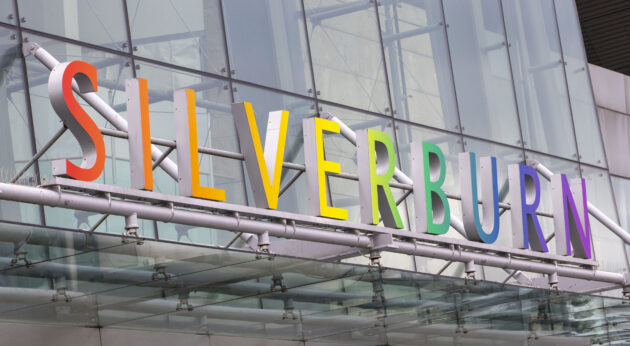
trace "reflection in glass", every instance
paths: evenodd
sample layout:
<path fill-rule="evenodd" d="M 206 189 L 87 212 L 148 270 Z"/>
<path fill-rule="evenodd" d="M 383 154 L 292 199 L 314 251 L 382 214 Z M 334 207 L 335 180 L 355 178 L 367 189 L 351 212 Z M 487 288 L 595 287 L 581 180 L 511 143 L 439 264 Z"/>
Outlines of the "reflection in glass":
<path fill-rule="evenodd" d="M 228 73 L 224 45 L 220 12 L 219 0 L 180 0 L 176 1 L 166 0 L 128 0 L 129 20 L 134 54 L 144 57 L 207 72 L 224 75 Z"/>
<path fill-rule="evenodd" d="M 10 182 L 31 158 L 33 153 L 32 140 L 29 115 L 27 105 L 23 66 L 21 59 L 21 48 L 18 41 L 11 38 L 17 32 L 4 28 L 0 28 L 0 53 L 2 64 L 0 70 L 0 182 Z M 40 224 L 40 208 L 36 205 L 19 203 L 3 200 L 0 203 L 0 219 Z M 36 175 L 36 166 L 31 166 L 16 182 L 17 184 L 32 185 L 37 185 L 39 181 Z"/>
<path fill-rule="evenodd" d="M 383 60 L 376 14 L 373 2 L 368 0 L 304 0 L 316 86 L 318 93 L 322 99 L 381 113 L 390 114 Z"/>
<path fill-rule="evenodd" d="M 577 160 L 574 135 L 560 46 L 552 2 L 545 0 L 520 1 L 503 0 L 505 23 L 509 45 L 510 56 L 525 147 L 543 152 Z"/>
<path fill-rule="evenodd" d="M 463 133 L 500 142 L 516 145 L 520 143 L 517 113 L 503 24 L 498 0 L 474 0 L 470 1 L 446 0 L 443 3 L 457 97 Z"/>
<path fill-rule="evenodd" d="M 233 78 L 256 83 L 301 94 L 309 94 L 313 97 L 313 88 L 301 2 L 297 0 L 229 0 L 223 2 L 228 48 Z"/>
<path fill-rule="evenodd" d="M 444 24 L 443 20 L 441 2 L 437 0 L 425 0 L 413 2 L 395 2 L 379 6 L 379 12 L 382 36 L 389 75 L 395 115 L 403 119 L 435 127 L 451 130 L 457 130 L 459 124 Z"/>
<path fill-rule="evenodd" d="M 576 135 L 580 161 L 606 168 L 606 162 L 602 145 L 602 140 L 597 119 L 589 75 L 587 59 L 584 50 L 584 45 L 575 3 L 571 1 L 554 1 L 564 62 L 573 119 Z"/>
<path fill-rule="evenodd" d="M 18 0 L 20 15 L 23 19 L 21 25 L 24 27 L 109 48 L 128 52 L 129 49 L 123 1 L 73 0 Z"/>

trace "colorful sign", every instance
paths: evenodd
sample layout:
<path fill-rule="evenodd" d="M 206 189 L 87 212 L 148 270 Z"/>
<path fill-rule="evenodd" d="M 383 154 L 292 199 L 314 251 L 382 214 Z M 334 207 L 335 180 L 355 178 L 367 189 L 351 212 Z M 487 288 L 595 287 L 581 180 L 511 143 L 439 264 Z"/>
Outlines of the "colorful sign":
<path fill-rule="evenodd" d="M 76 101 L 72 92 L 72 84 L 75 79 L 81 93 L 97 90 L 96 68 L 84 62 L 74 61 L 55 66 L 49 77 L 49 96 L 54 109 L 80 143 L 84 155 L 81 165 L 77 166 L 67 160 L 53 162 L 53 175 L 88 181 L 96 180 L 103 171 L 105 159 L 104 140 L 98 128 Z M 283 110 L 269 113 L 264 148 L 252 105 L 247 102 L 232 104 L 232 112 L 256 207 L 277 210 L 289 115 Z M 404 226 L 389 184 L 395 174 L 395 148 L 392 139 L 384 132 L 369 129 L 358 131 L 356 137 L 361 223 L 400 229 Z M 467 239 L 490 244 L 495 242 L 500 232 L 497 163 L 495 157 L 481 157 L 478 173 L 475 152 L 459 153 L 459 174 L 461 183 L 462 218 Z M 439 146 L 428 142 L 413 142 L 411 146 L 413 193 L 416 232 L 442 235 L 449 230 L 451 214 L 447 197 L 442 188 L 446 175 L 445 157 Z M 573 180 L 570 185 L 565 174 L 552 176 L 552 194 L 557 254 L 588 259 L 592 257 L 585 185 L 584 179 Z M 323 133 L 340 133 L 340 123 L 318 117 L 303 119 L 305 166 L 308 188 L 308 210 L 311 215 L 342 220 L 348 220 L 348 209 L 330 206 L 327 175 L 341 173 L 340 163 L 325 160 Z M 181 195 L 225 202 L 225 190 L 201 185 L 199 174 L 195 93 L 191 88 L 174 91 L 174 105 L 179 191 Z M 512 238 L 514 247 L 542 252 L 549 252 L 536 212 L 540 203 L 540 180 L 534 168 L 521 164 L 508 165 Z M 133 79 L 126 82 L 130 161 L 132 188 L 152 190 L 153 184 L 147 89 L 147 80 Z M 482 216 L 479 211 L 478 179 L 484 196 Z"/>

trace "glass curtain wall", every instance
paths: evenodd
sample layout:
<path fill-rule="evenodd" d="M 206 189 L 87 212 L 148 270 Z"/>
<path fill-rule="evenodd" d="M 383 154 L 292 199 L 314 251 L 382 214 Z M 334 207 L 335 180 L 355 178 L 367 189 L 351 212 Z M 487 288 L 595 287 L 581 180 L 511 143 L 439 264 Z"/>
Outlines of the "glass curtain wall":
<path fill-rule="evenodd" d="M 124 80 L 140 76 L 148 80 L 152 136 L 174 140 L 172 91 L 182 87 L 196 89 L 199 145 L 234 152 L 240 152 L 230 108 L 232 102 L 251 101 L 264 138 L 268 112 L 283 109 L 291 112 L 285 161 L 303 163 L 302 120 L 328 111 L 356 130 L 370 128 L 387 133 L 396 142 L 398 166 L 410 174 L 409 144 L 415 141 L 432 141 L 444 151 L 447 161 L 446 192 L 459 193 L 458 153 L 465 151 L 497 156 L 502 200 L 507 200 L 507 165 L 535 158 L 555 172 L 587 178 L 590 200 L 616 221 L 618 214 L 626 224 L 626 212 L 617 212 L 614 204 L 625 205 L 625 196 L 614 196 L 604 157 L 575 6 L 572 1 L 458 0 L 287 0 L 114 0 L 106 2 L 93 0 L 1 0 L 0 9 L 0 47 L 2 58 L 0 92 L 2 155 L 0 159 L 3 181 L 11 181 L 32 156 L 63 128 L 47 97 L 48 70 L 33 57 L 22 58 L 20 42 L 37 42 L 60 61 L 81 59 L 98 67 L 98 94 L 125 118 Z M 0 217 L 4 220 L 115 233 L 124 233 L 123 218 L 5 202 L 0 202 Z M 203 184 L 225 189 L 229 203 L 254 205 L 242 161 L 203 154 L 199 156 Z M 163 239 L 225 246 L 234 237 L 231 233 L 144 220 L 141 226 L 141 235 Z M 23 184 L 38 184 L 50 174 L 51 160 L 80 156 L 74 137 L 64 132 L 48 151 L 14 181 Z M 126 140 L 106 136 L 107 167 L 99 182 L 129 187 L 129 158 Z M 628 263 L 621 253 L 619 241 L 593 219 L 595 254 L 603 270 L 624 271 Z M 305 214 L 306 177 L 285 168 L 281 184 L 288 187 L 281 196 L 278 209 Z M 358 221 L 358 183 L 340 178 L 329 179 L 331 204 L 348 209 L 351 220 Z M 340 162 L 343 172 L 356 173 L 356 148 L 339 134 L 325 136 L 327 158 Z M 436 273 L 444 266 L 443 261 L 389 255 L 383 265 Z M 155 168 L 156 191 L 177 194 L 177 183 L 160 168 Z M 407 228 L 413 231 L 413 198 L 405 198 L 398 206 Z M 508 211 L 502 215 L 500 245 L 511 246 Z M 81 103 L 101 128 L 115 128 L 87 105 Z M 543 178 L 543 211 L 550 211 L 549 185 Z M 486 271 L 488 279 L 503 280 L 508 274 Z M 452 213 L 460 218 L 459 201 L 450 200 Z M 460 276 L 462 268 L 454 265 L 443 273 Z M 542 219 L 547 234 L 552 233 L 552 219 Z M 445 236 L 460 237 L 453 229 Z M 405 191 L 393 191 L 398 199 Z M 167 157 L 176 162 L 175 151 Z M 625 186 L 625 181 L 616 181 L 616 186 Z"/>

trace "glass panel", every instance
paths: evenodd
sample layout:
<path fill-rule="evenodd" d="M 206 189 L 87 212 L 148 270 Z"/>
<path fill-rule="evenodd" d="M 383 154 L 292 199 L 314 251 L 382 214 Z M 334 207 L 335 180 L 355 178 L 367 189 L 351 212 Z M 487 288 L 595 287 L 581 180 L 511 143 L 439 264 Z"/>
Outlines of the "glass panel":
<path fill-rule="evenodd" d="M 478 0 L 470 1 L 446 0 L 443 2 L 456 91 L 463 133 L 514 145 L 520 145 L 520 136 L 516 106 L 500 6 L 498 0 Z"/>
<path fill-rule="evenodd" d="M 558 34 L 553 7 L 553 2 L 544 0 L 520 1 L 504 0 L 505 23 L 510 50 L 510 55 L 525 147 L 540 151 L 577 160 L 573 128 Z"/>
<path fill-rule="evenodd" d="M 619 177 L 611 176 L 611 181 L 614 194 L 614 197 L 619 215 L 620 226 L 627 232 L 630 228 L 630 180 L 623 178 Z M 626 243 L 626 254 L 630 248 Z"/>
<path fill-rule="evenodd" d="M 404 345 L 486 345 L 491 337 L 493 345 L 533 344 L 538 345 L 585 345 L 628 341 L 627 306 L 624 300 L 481 281 L 471 284 L 462 279 L 448 278 L 393 269 L 324 262 L 274 255 L 262 255 L 250 252 L 149 241 L 142 245 L 121 242 L 119 237 L 2 224 L 0 235 L 9 236 L 0 241 L 0 318 L 5 322 L 114 328 L 207 335 L 228 335 L 250 338 L 255 343 L 265 338 L 274 346 L 284 340 L 360 345 L 389 344 Z M 30 270 L 21 260 L 15 267 L 9 264 L 15 253 L 12 238 L 28 237 L 24 245 L 33 266 Z"/>
<path fill-rule="evenodd" d="M 32 139 L 30 128 L 30 115 L 27 108 L 21 49 L 19 42 L 16 38 L 17 32 L 1 27 L 0 32 L 0 54 L 2 58 L 2 63 L 0 83 L 0 149 L 0 181 L 9 183 L 31 158 L 33 154 Z M 0 219 L 23 222 L 41 223 L 40 208 L 36 205 L 13 202 L 2 200 L 0 204 Z M 35 186 L 39 182 L 36 173 L 36 168 L 33 164 L 15 183 Z"/>
<path fill-rule="evenodd" d="M 233 77 L 238 79 L 252 82 L 305 95 L 313 95 L 313 88 L 301 2 L 297 0 L 284 1 L 280 0 L 229 0 L 223 2 L 228 46 Z"/>
<path fill-rule="evenodd" d="M 578 178 L 580 174 L 578 163 L 554 157 L 530 152 L 526 152 L 526 158 L 529 163 L 531 159 L 541 163 L 552 172 L 555 174 L 566 174 L 569 179 Z M 537 210 L 552 213 L 551 183 L 540 174 L 538 174 L 540 183 L 541 199 L 539 209 Z M 550 227 L 554 227 L 552 223 Z"/>
<path fill-rule="evenodd" d="M 403 119 L 439 128 L 458 131 L 459 127 L 452 75 L 443 19 L 441 2 L 437 0 L 425 0 L 413 2 L 394 2 L 379 7 L 380 23 L 389 75 L 395 115 Z"/>
<path fill-rule="evenodd" d="M 17 18 L 15 14 L 14 1 L 12 0 L 4 0 L 0 1 L 0 22 L 2 22 L 10 24 L 17 25 Z"/>
<path fill-rule="evenodd" d="M 128 0 L 129 18 L 134 54 L 144 57 L 158 60 L 176 65 L 222 75 L 227 75 L 227 68 L 221 20 L 219 0 L 181 0 L 177 1 L 163 0 Z"/>
<path fill-rule="evenodd" d="M 567 78 L 569 94 L 579 153 L 581 161 L 600 166 L 606 167 L 601 136 L 598 123 L 588 71 L 588 65 L 584 49 L 584 45 L 577 12 L 574 1 L 554 1 L 565 68 L 565 73 Z"/>
<path fill-rule="evenodd" d="M 390 115 L 384 66 L 374 3 L 367 0 L 304 0 L 317 91 L 322 99 Z"/>
<path fill-rule="evenodd" d="M 128 58 L 111 54 L 105 52 L 28 34 L 30 41 L 38 43 L 59 61 L 83 60 L 97 67 L 98 83 L 97 94 L 124 117 L 126 110 L 126 101 L 124 89 L 124 81 L 133 77 Z M 45 145 L 62 127 L 62 122 L 53 109 L 48 96 L 48 84 L 49 70 L 33 57 L 28 57 L 27 62 L 29 89 L 35 127 L 36 144 L 38 149 Z M 129 182 L 128 155 L 127 141 L 104 136 L 105 143 L 106 161 L 103 173 L 95 182 L 128 186 Z M 78 160 L 82 157 L 81 149 L 73 135 L 67 130 L 38 161 L 42 177 L 52 177 L 51 162 L 58 159 Z M 54 226 L 91 229 L 102 216 L 98 214 L 57 208 L 44 207 L 47 223 Z M 77 97 L 78 102 L 99 127 L 114 128 L 103 117 L 84 101 Z M 125 232 L 120 220 L 112 224 L 112 232 L 119 233 Z M 107 218 L 106 226 L 117 217 Z"/>
<path fill-rule="evenodd" d="M 624 272 L 628 270 L 628 266 L 627 259 L 624 253 L 624 243 L 613 232 L 608 229 L 594 217 L 589 218 L 591 228 L 593 245 L 595 252 L 595 258 L 599 263 L 601 270 L 620 272 Z M 611 190 L 611 181 L 608 172 L 603 169 L 582 165 L 582 176 L 585 180 L 587 197 L 588 201 L 594 205 L 615 222 L 618 222 L 618 219 L 613 194 Z"/>
<path fill-rule="evenodd" d="M 124 9 L 122 1 L 74 0 L 20 0 L 18 3 L 22 27 L 34 29 L 43 32 L 102 46 L 116 50 L 129 51 Z"/>

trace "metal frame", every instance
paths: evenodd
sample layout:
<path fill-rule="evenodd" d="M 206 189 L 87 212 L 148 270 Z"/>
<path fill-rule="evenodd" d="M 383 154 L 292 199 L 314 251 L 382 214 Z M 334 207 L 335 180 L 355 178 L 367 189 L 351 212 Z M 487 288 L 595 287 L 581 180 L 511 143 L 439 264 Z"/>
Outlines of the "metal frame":
<path fill-rule="evenodd" d="M 625 275 L 594 270 L 596 262 L 502 247 L 442 237 L 412 233 L 386 228 L 265 210 L 208 201 L 202 201 L 183 197 L 162 195 L 157 193 L 118 188 L 57 178 L 53 180 L 47 180 L 43 185 L 57 190 L 2 184 L 0 196 L 4 199 L 118 215 L 129 217 L 131 209 L 139 218 L 235 231 L 252 248 L 251 239 L 257 234 L 265 238 L 269 235 L 348 246 L 368 250 L 380 250 L 492 266 L 505 269 L 511 277 L 517 274 L 516 269 L 548 274 L 554 277 L 558 275 L 591 280 L 597 280 L 624 286 L 628 284 Z M 126 121 L 94 93 L 78 94 L 119 130 L 100 129 L 103 134 L 124 138 L 128 137 Z M 35 43 L 25 43 L 23 49 L 25 56 L 32 54 L 50 70 L 60 62 Z M 620 227 L 589 203 L 589 212 L 629 244 L 630 238 Z M 177 167 L 153 144 L 152 155 L 156 162 L 171 176 L 177 176 Z M 410 191 L 412 188 L 412 180 L 396 167 L 394 176 L 398 183 L 393 182 L 390 186 Z M 341 134 L 356 145 L 356 134 L 332 114 L 323 113 L 324 118 L 340 123 Z M 209 148 L 198 148 L 200 152 L 243 160 L 243 155 Z M 217 213 L 231 212 L 237 216 L 211 215 L 181 209 L 174 206 L 200 208 Z M 462 223 L 459 219 L 451 217 L 451 226 L 465 237 Z M 175 147 L 175 141 L 152 139 L 151 143 Z M 282 167 L 304 171 L 304 166 L 285 162 Z M 357 180 L 357 175 L 340 173 L 335 176 L 343 178 Z M 545 167 L 539 164 L 533 166 L 547 178 Z M 103 204 L 104 199 L 93 195 L 107 195 L 107 203 Z M 501 209 L 509 209 L 509 204 L 502 202 Z M 77 192 L 90 193 L 91 197 L 72 192 Z M 449 194 L 449 198 L 461 199 L 457 195 Z M 243 219 L 241 215 L 247 215 L 250 219 Z M 146 205 L 147 200 L 154 205 Z M 253 234 L 243 234 L 244 230 Z M 121 198 L 115 200 L 111 196 Z"/>

